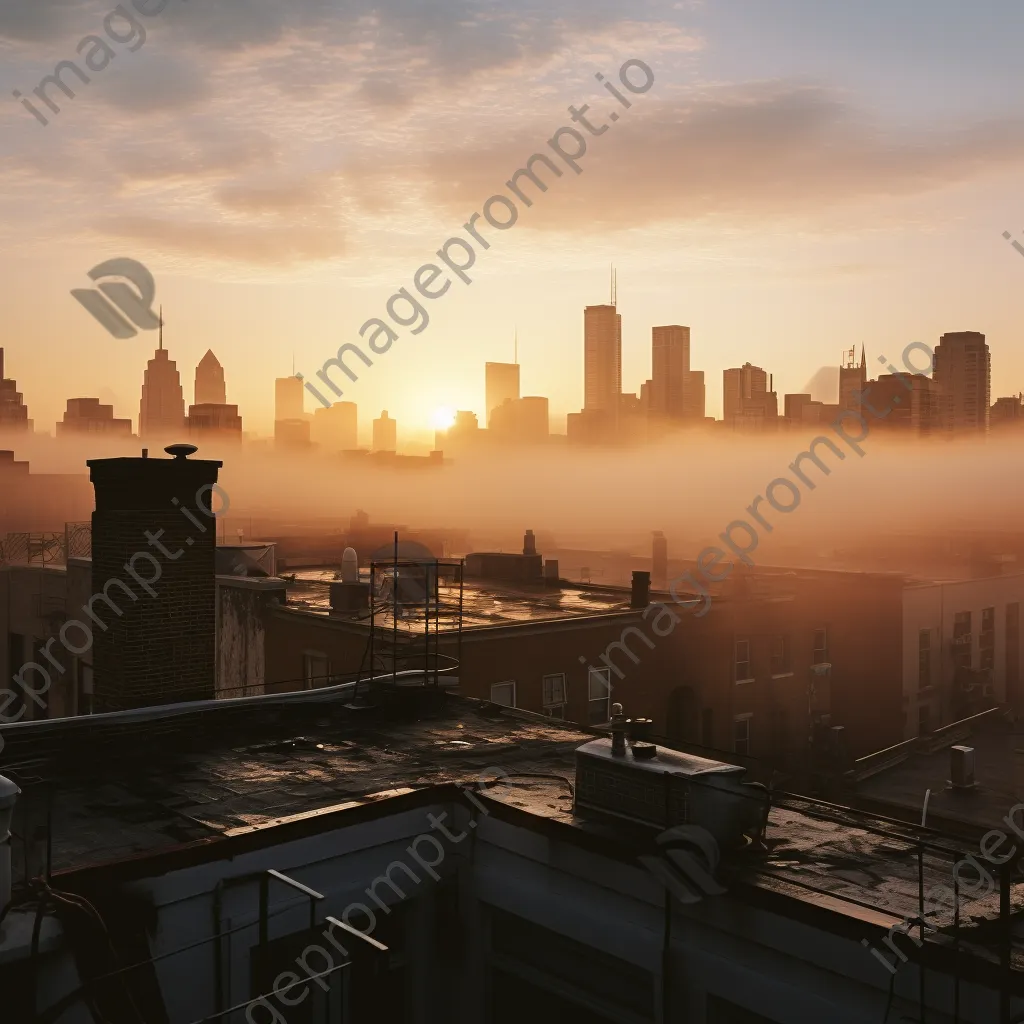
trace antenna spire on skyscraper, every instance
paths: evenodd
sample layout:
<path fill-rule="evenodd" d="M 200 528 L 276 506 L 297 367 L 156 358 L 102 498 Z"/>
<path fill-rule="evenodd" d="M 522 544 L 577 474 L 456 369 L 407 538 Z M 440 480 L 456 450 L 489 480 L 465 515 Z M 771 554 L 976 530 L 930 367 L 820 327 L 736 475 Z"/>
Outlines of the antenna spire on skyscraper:
<path fill-rule="evenodd" d="M 617 274 L 613 264 L 610 268 L 610 292 L 611 300 L 610 304 L 614 307 L 617 306 Z"/>
<path fill-rule="evenodd" d="M 161 304 L 159 314 L 159 341 L 158 346 L 159 350 L 163 350 L 163 328 L 164 322 L 162 312 L 162 306 Z"/>

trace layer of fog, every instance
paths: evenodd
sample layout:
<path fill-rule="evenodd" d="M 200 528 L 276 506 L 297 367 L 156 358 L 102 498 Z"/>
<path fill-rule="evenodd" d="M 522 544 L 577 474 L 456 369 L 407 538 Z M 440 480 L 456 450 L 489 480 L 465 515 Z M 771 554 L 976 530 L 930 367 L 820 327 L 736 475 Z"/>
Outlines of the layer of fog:
<path fill-rule="evenodd" d="M 300 455 L 205 445 L 197 456 L 224 459 L 221 480 L 230 500 L 225 522 L 248 530 L 304 530 L 344 531 L 356 510 L 364 510 L 374 520 L 419 529 L 469 529 L 471 547 L 515 547 L 528 527 L 558 546 L 650 553 L 651 531 L 664 531 L 674 557 L 692 558 L 737 519 L 755 523 L 747 507 L 778 477 L 797 485 L 800 503 L 788 514 L 761 502 L 758 510 L 773 527 L 770 533 L 761 525 L 759 562 L 785 550 L 788 563 L 802 547 L 817 558 L 830 549 L 868 544 L 874 539 L 905 537 L 907 544 L 960 531 L 985 537 L 1018 530 L 1024 484 L 1017 470 L 1024 434 L 993 438 L 986 443 L 900 440 L 877 431 L 862 442 L 862 457 L 836 438 L 843 460 L 822 446 L 818 451 L 832 471 L 826 476 L 808 460 L 802 467 L 814 488 L 802 484 L 789 466 L 817 432 L 836 436 L 826 430 L 782 433 L 766 437 L 696 432 L 651 447 L 605 450 L 561 446 L 530 449 L 491 448 L 449 460 L 443 467 L 381 468 L 338 455 Z M 139 454 L 138 442 L 61 442 L 41 437 L 0 445 L 15 448 L 17 459 L 30 459 L 33 472 L 87 472 L 84 459 Z M 797 501 L 791 489 L 779 484 L 773 494 L 783 506 Z"/>

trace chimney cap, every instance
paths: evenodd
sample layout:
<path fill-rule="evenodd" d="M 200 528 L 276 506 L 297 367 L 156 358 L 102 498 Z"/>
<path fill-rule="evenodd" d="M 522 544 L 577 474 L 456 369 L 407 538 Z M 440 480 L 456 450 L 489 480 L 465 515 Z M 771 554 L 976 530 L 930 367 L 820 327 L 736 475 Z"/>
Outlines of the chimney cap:
<path fill-rule="evenodd" d="M 174 444 L 164 448 L 165 452 L 177 459 L 187 459 L 189 455 L 195 454 L 198 450 L 197 446 L 190 444 Z"/>

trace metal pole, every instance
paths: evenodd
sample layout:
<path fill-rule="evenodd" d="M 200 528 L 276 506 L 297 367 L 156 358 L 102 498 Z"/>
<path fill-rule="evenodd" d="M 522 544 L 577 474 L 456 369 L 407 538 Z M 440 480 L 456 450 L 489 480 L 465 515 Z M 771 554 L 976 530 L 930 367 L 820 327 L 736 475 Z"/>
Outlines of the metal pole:
<path fill-rule="evenodd" d="M 425 607 L 424 636 L 424 685 L 426 687 L 429 675 L 430 631 L 430 599 L 431 595 L 430 590 L 429 563 L 426 570 L 427 576 L 424 582 Z M 436 561 L 434 565 L 436 577 Z"/>
<path fill-rule="evenodd" d="M 921 1024 L 926 1024 L 926 1018 L 925 965 L 924 906 L 924 885 L 923 870 L 924 844 L 922 840 L 918 846 L 919 890 L 919 938 L 920 942 L 919 981 L 919 1017 Z"/>
<path fill-rule="evenodd" d="M 371 561 L 370 572 L 370 592 L 369 596 L 370 604 L 370 613 L 369 664 L 368 679 L 372 679 L 375 674 L 374 663 L 375 607 L 375 572 L 376 562 Z"/>
<path fill-rule="evenodd" d="M 434 589 L 435 587 L 435 627 L 434 658 L 434 683 L 435 689 L 438 685 L 438 665 L 440 646 L 440 603 L 441 599 L 439 565 L 435 574 Z"/>
<path fill-rule="evenodd" d="M 1011 913 L 1011 887 L 1010 864 L 1004 864 L 1000 871 L 1000 909 L 1002 977 L 1002 983 L 1000 987 L 1000 1016 L 1001 1024 L 1011 1024 L 1010 994 L 1012 981 L 1011 962 L 1013 931 Z"/>
<path fill-rule="evenodd" d="M 954 1005 L 954 1024 L 959 1024 L 960 1016 L 960 984 L 959 969 L 960 939 L 959 935 L 960 927 L 960 905 L 958 876 L 954 865 L 953 877 L 954 883 Z"/>
<path fill-rule="evenodd" d="M 260 947 L 265 947 L 268 941 L 268 909 L 269 875 L 265 873 L 260 876 L 259 885 L 259 943 Z"/>
<path fill-rule="evenodd" d="M 397 687 L 397 598 L 398 576 L 398 531 L 394 531 L 394 554 L 393 577 L 393 649 L 392 653 L 393 671 L 393 686 Z"/>
<path fill-rule="evenodd" d="M 460 584 L 457 647 L 457 661 L 458 665 L 457 670 L 461 676 L 462 645 L 463 608 L 464 582 L 464 574 L 465 560 L 461 559 L 459 565 Z"/>

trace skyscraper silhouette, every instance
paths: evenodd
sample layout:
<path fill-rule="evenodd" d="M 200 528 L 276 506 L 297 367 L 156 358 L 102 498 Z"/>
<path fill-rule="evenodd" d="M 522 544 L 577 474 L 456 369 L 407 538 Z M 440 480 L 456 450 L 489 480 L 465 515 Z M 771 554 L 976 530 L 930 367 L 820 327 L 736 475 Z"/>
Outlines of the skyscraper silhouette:
<path fill-rule="evenodd" d="M 298 376 L 275 379 L 275 421 L 300 420 L 304 418 L 304 390 L 302 381 Z"/>
<path fill-rule="evenodd" d="M 617 312 L 614 304 L 584 307 L 584 410 L 605 412 L 615 416 L 619 408 L 621 389 L 621 316 Z"/>
<path fill-rule="evenodd" d="M 494 362 L 485 362 L 485 389 L 486 425 L 490 426 L 491 417 L 494 410 L 506 402 L 520 399 L 520 366 L 516 363 L 511 364 Z"/>
<path fill-rule="evenodd" d="M 197 367 L 195 376 L 194 405 L 221 405 L 226 404 L 226 388 L 224 370 L 212 350 L 208 350 Z"/>
<path fill-rule="evenodd" d="M 180 378 L 175 362 L 170 360 L 167 352 L 163 346 L 163 320 L 161 311 L 158 349 L 148 364 L 145 372 L 140 405 L 139 431 L 140 437 L 164 437 L 173 439 L 185 429 L 185 406 Z"/>
<path fill-rule="evenodd" d="M 689 327 L 674 325 L 652 327 L 652 374 L 649 395 L 649 413 L 668 419 L 678 419 L 683 417 L 685 407 L 684 398 L 686 383 L 690 370 L 690 332 Z"/>
<path fill-rule="evenodd" d="M 939 416 L 941 428 L 949 432 L 986 432 L 989 428 L 991 384 L 990 352 L 983 333 L 967 331 L 943 334 L 934 353 L 933 378 L 939 388 Z"/>
<path fill-rule="evenodd" d="M 866 351 L 862 344 L 862 350 L 860 364 L 856 365 L 855 348 L 850 350 L 848 358 L 840 368 L 839 375 L 839 404 L 840 410 L 846 410 L 859 411 L 861 404 L 860 393 L 864 392 L 867 382 Z"/>
<path fill-rule="evenodd" d="M 372 429 L 372 451 L 396 452 L 397 448 L 397 422 L 388 416 L 388 411 L 384 410 L 379 418 L 373 420 Z"/>

